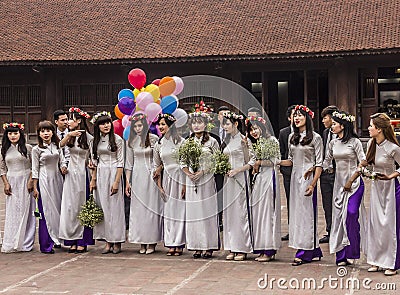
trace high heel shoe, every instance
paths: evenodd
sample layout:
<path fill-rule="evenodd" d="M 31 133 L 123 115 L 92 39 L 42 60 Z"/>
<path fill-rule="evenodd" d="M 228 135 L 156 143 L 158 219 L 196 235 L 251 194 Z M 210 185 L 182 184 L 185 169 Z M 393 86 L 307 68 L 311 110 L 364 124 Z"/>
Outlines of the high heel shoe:
<path fill-rule="evenodd" d="M 71 246 L 68 250 L 68 253 L 76 253 L 77 250 L 76 245 Z"/>
<path fill-rule="evenodd" d="M 207 251 L 203 254 L 202 258 L 203 256 L 203 259 L 208 259 L 212 258 L 212 255 L 213 251 L 209 250 L 211 251 Z"/>
<path fill-rule="evenodd" d="M 196 259 L 201 258 L 202 254 L 201 251 L 197 251 L 193 254 L 193 258 Z"/>
<path fill-rule="evenodd" d="M 76 249 L 76 253 L 80 254 L 83 253 L 87 252 L 87 246 L 83 246 L 83 248 L 81 249 Z"/>

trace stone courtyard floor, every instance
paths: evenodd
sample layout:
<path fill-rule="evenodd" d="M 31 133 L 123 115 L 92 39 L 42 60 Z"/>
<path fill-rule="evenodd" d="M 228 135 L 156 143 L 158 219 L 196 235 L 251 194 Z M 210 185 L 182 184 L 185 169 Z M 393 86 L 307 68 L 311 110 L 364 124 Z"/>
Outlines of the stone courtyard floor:
<path fill-rule="evenodd" d="M 0 254 L 0 293 L 9 294 L 321 294 L 396 294 L 395 288 L 400 288 L 400 275 L 389 277 L 384 276 L 382 272 L 376 273 L 367 273 L 368 266 L 363 257 L 350 267 L 337 267 L 334 263 L 334 256 L 329 254 L 327 243 L 320 245 L 325 257 L 319 261 L 297 267 L 290 266 L 296 250 L 287 247 L 287 241 L 283 243 L 275 261 L 262 263 L 254 261 L 255 255 L 250 255 L 245 262 L 232 262 L 224 260 L 227 253 L 223 251 L 215 252 L 213 260 L 194 259 L 189 251 L 185 251 L 181 257 L 167 257 L 164 245 L 158 245 L 156 253 L 149 255 L 138 254 L 139 246 L 127 243 L 123 244 L 123 252 L 116 254 L 101 255 L 104 244 L 98 241 L 95 246 L 90 247 L 88 252 L 83 254 L 68 254 L 68 248 L 55 249 L 57 254 L 51 255 L 40 254 L 37 242 L 30 253 Z M 0 230 L 4 229 L 4 216 L 5 212 L 3 188 L 0 184 Z M 319 195 L 319 221 L 318 225 L 320 236 L 323 237 L 325 224 Z M 287 215 L 286 207 L 282 206 L 282 234 L 287 234 Z M 369 184 L 366 180 L 367 189 L 365 203 L 368 208 L 368 198 Z M 285 198 L 282 193 L 282 205 L 286 205 Z"/>

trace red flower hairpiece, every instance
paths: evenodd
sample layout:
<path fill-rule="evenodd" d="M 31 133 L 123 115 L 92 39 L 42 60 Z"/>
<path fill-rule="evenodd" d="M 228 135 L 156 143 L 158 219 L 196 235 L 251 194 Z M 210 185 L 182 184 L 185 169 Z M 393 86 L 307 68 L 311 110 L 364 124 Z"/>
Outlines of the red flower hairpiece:
<path fill-rule="evenodd" d="M 245 124 L 248 125 L 248 123 L 254 121 L 252 122 L 256 121 L 261 123 L 265 125 L 266 124 L 266 120 L 264 118 L 255 116 L 251 116 L 247 118 L 246 119 Z"/>
<path fill-rule="evenodd" d="M 313 119 L 314 117 L 314 112 L 311 111 L 307 106 L 303 105 L 296 105 L 295 107 L 295 111 L 299 110 L 303 110 L 304 112 L 308 113 L 311 118 Z"/>
<path fill-rule="evenodd" d="M 69 109 L 69 113 L 77 113 L 83 117 L 86 117 L 84 118 L 89 119 L 90 117 L 91 116 L 87 113 L 83 111 L 80 108 L 72 107 Z"/>
<path fill-rule="evenodd" d="M 129 120 L 132 121 L 137 121 L 147 118 L 147 115 L 146 114 L 138 113 L 140 114 L 135 114 L 130 117 Z"/>
<path fill-rule="evenodd" d="M 12 123 L 4 123 L 3 125 L 3 129 L 6 130 L 6 129 L 11 127 L 18 128 L 21 130 L 24 130 L 24 124 L 15 122 L 10 122 Z"/>

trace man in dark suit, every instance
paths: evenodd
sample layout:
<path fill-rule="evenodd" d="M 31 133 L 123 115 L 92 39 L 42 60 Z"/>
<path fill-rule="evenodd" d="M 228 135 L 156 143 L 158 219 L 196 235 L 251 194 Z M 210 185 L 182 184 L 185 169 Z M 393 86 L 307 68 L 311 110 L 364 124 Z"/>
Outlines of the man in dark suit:
<path fill-rule="evenodd" d="M 210 136 L 216 138 L 219 144 L 220 145 L 221 145 L 225 138 L 226 133 L 222 126 L 223 118 L 223 114 L 228 111 L 231 110 L 226 106 L 222 106 L 217 109 L 218 120 L 215 128 L 213 128 L 210 132 Z M 215 174 L 215 179 L 217 191 L 218 210 L 219 214 L 219 220 L 220 228 L 221 232 L 223 229 L 222 225 L 223 219 L 222 221 L 223 201 L 223 197 L 222 193 L 223 191 L 224 175 L 219 174 Z"/>
<path fill-rule="evenodd" d="M 288 140 L 289 136 L 292 131 L 292 125 L 293 115 L 295 107 L 296 106 L 292 105 L 287 110 L 286 114 L 290 125 L 286 127 L 281 129 L 279 133 L 279 139 L 281 158 L 283 160 L 288 158 L 289 145 Z M 290 181 L 291 177 L 292 167 L 287 167 L 281 166 L 279 171 L 283 174 L 284 186 L 287 201 L 288 219 L 289 223 L 289 209 L 290 187 Z M 289 234 L 283 236 L 282 239 L 284 241 L 289 239 Z"/>
<path fill-rule="evenodd" d="M 326 170 L 321 173 L 320 180 L 320 185 L 322 198 L 322 202 L 325 216 L 327 234 L 319 240 L 319 243 L 329 243 L 331 225 L 332 221 L 332 207 L 333 189 L 335 177 L 335 164 L 333 160 L 333 166 Z M 336 106 L 328 106 L 321 111 L 322 122 L 325 128 L 322 135 L 323 143 L 323 154 L 325 158 L 328 148 L 329 142 L 333 139 L 335 135 L 330 131 L 332 124 L 332 113 L 339 110 Z"/>

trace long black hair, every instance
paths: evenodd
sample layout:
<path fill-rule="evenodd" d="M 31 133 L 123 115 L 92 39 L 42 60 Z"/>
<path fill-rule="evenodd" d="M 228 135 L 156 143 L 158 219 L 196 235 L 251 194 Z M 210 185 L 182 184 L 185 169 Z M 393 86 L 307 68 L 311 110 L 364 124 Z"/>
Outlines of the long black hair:
<path fill-rule="evenodd" d="M 97 149 L 101 138 L 101 134 L 100 130 L 99 125 L 102 125 L 108 122 L 111 123 L 111 126 L 109 134 L 109 148 L 111 152 L 116 152 L 117 150 L 117 146 L 114 132 L 114 128 L 113 126 L 111 117 L 107 116 L 108 115 L 104 115 L 99 117 L 96 121 L 94 125 L 94 132 L 93 137 L 94 135 L 92 151 L 94 159 L 98 159 Z"/>
<path fill-rule="evenodd" d="M 57 149 L 59 149 L 59 143 L 60 141 L 56 133 L 56 129 L 54 125 L 54 124 L 47 120 L 43 120 L 38 123 L 37 130 L 38 142 L 38 146 L 41 148 L 45 148 L 43 140 L 40 136 L 40 132 L 46 130 L 52 131 L 52 133 L 51 142 L 55 144 Z"/>
<path fill-rule="evenodd" d="M 340 140 L 344 143 L 346 143 L 352 138 L 359 138 L 357 134 L 355 133 L 354 128 L 354 123 L 345 119 L 335 116 L 336 113 L 334 112 L 331 119 L 338 123 L 344 127 L 343 132 L 343 136 Z M 347 112 L 341 111 L 340 111 L 339 115 L 350 117 L 350 116 Z"/>
<path fill-rule="evenodd" d="M 74 121 L 81 120 L 81 121 L 76 129 L 77 130 L 85 130 L 78 139 L 78 146 L 83 149 L 89 149 L 89 145 L 87 141 L 87 137 L 86 132 L 90 133 L 87 125 L 86 118 L 80 115 L 80 114 L 76 112 L 72 112 L 70 113 L 69 114 L 69 119 Z M 75 141 L 76 137 L 72 136 L 71 136 L 67 143 L 67 146 L 71 148 L 75 145 Z"/>
<path fill-rule="evenodd" d="M 238 118 L 235 118 L 232 116 L 228 118 L 226 117 L 224 117 L 223 121 L 223 125 L 225 125 L 228 119 L 233 125 L 235 125 L 236 121 L 238 123 L 237 128 L 240 134 L 242 134 L 242 120 Z M 226 134 L 225 138 L 223 142 L 220 147 L 220 150 L 223 151 L 229 143 L 231 138 L 231 134 Z"/>
<path fill-rule="evenodd" d="M 1 154 L 4 160 L 7 152 L 11 145 L 12 144 L 8 137 L 8 133 L 11 132 L 19 132 L 20 136 L 20 138 L 18 142 L 17 143 L 18 147 L 18 151 L 24 156 L 27 157 L 26 139 L 25 138 L 23 130 L 17 127 L 9 127 L 5 129 L 2 140 Z"/>
<path fill-rule="evenodd" d="M 150 146 L 151 145 L 150 140 L 150 132 L 148 123 L 145 117 L 141 118 L 143 119 L 133 120 L 131 121 L 130 132 L 128 142 L 128 146 L 132 148 L 133 148 L 133 143 L 134 139 L 138 136 L 134 130 L 134 126 L 137 122 L 141 122 L 143 125 L 143 129 L 140 137 L 141 141 L 140 146 L 145 147 L 145 148 Z M 131 117 L 134 118 L 134 117 L 135 116 Z"/>
<path fill-rule="evenodd" d="M 165 116 L 159 116 L 158 121 L 157 119 L 157 123 L 158 125 L 162 118 L 165 122 L 169 129 L 168 131 L 175 145 L 179 143 L 180 141 L 181 140 L 176 127 L 174 123 L 176 122 L 175 118 L 173 115 L 169 114 Z M 162 135 L 159 140 L 158 142 L 161 143 L 161 139 L 165 136 L 163 135 Z"/>
<path fill-rule="evenodd" d="M 299 113 L 306 117 L 306 135 L 300 142 L 300 137 L 301 137 L 299 129 L 300 128 L 295 126 L 295 120 L 293 120 L 292 126 L 294 134 L 293 135 L 290 141 L 290 143 L 294 145 L 298 145 L 299 143 L 304 146 L 305 145 L 307 145 L 311 143 L 313 139 L 313 126 L 312 119 L 309 114 L 309 113 L 304 110 L 300 108 L 300 109 L 296 110 L 294 114 L 294 116 Z"/>
<path fill-rule="evenodd" d="M 192 125 L 194 122 L 203 123 L 205 124 L 205 128 L 203 132 L 202 131 L 203 135 L 201 143 L 203 146 L 209 139 L 210 138 L 209 133 L 206 129 L 207 129 L 207 125 L 208 121 L 205 117 L 199 116 L 195 116 L 191 118 L 190 121 L 189 125 L 191 128 L 192 130 Z M 193 132 L 190 137 L 194 137 L 195 135 L 195 133 Z"/>

